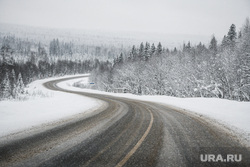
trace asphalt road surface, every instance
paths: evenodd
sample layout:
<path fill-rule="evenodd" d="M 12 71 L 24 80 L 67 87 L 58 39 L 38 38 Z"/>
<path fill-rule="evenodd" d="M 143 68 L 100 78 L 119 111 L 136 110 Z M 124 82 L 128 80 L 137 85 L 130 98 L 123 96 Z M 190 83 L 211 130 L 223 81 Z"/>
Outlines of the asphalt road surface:
<path fill-rule="evenodd" d="M 81 166 L 100 167 L 104 166 L 111 167 L 129 166 L 133 167 L 170 166 L 176 167 L 183 166 L 246 166 L 250 165 L 248 159 L 250 154 L 248 149 L 239 143 L 236 136 L 213 124 L 197 116 L 160 104 L 104 95 L 99 95 L 95 94 L 64 90 L 56 86 L 57 83 L 71 78 L 67 78 L 48 82 L 43 85 L 47 88 L 56 91 L 61 91 L 98 99 L 102 101 L 102 107 L 92 112 L 81 114 L 75 116 L 56 123 L 31 130 L 27 132 L 10 136 L 8 140 L 1 140 L 0 145 L 0 166 L 42 166 L 46 167 L 53 166 Z M 215 162 L 217 155 L 227 156 L 229 154 L 241 154 L 243 159 L 239 162 Z M 201 162 L 201 155 L 215 154 L 215 159 L 210 159 L 212 162 Z"/>

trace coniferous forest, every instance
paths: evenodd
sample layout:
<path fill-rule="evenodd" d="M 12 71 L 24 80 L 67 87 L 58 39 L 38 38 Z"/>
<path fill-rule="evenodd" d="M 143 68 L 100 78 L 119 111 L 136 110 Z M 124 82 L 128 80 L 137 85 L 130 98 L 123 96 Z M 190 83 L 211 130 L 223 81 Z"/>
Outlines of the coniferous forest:
<path fill-rule="evenodd" d="M 191 41 L 183 44 L 182 48 L 176 48 L 170 49 L 166 46 L 162 46 L 161 42 L 156 44 L 147 42 L 143 42 L 130 48 L 121 48 L 113 46 L 100 45 L 96 46 L 89 46 L 73 42 L 67 42 L 57 39 L 50 40 L 49 43 L 25 38 L 20 38 L 10 35 L 0 36 L 1 57 L 0 58 L 0 99 L 14 99 L 25 93 L 24 88 L 31 82 L 35 80 L 56 76 L 61 76 L 70 74 L 87 73 L 91 73 L 90 80 L 95 83 L 94 89 L 112 92 L 114 89 L 121 88 L 131 93 L 141 95 L 163 95 L 179 97 L 213 97 L 222 98 L 240 101 L 250 101 L 250 26 L 249 19 L 247 19 L 243 26 L 237 30 L 234 24 L 230 26 L 222 41 L 218 41 L 213 35 L 209 44 L 200 43 L 194 46 Z"/>
<path fill-rule="evenodd" d="M 120 88 L 134 94 L 143 95 L 163 95 L 179 97 L 214 97 L 240 101 L 250 101 L 250 28 L 249 19 L 246 19 L 244 26 L 237 32 L 234 23 L 230 26 L 228 31 L 221 42 L 217 40 L 213 35 L 210 42 L 207 46 L 204 44 L 192 45 L 191 42 L 185 43 L 181 49 L 175 48 L 171 50 L 164 47 L 159 42 L 157 45 L 146 42 L 142 43 L 138 46 L 133 46 L 128 55 L 121 54 L 115 58 L 112 66 L 108 67 L 101 64 L 92 71 L 91 79 L 97 84 L 95 88 L 106 91 L 111 91 L 116 88 Z"/>
<path fill-rule="evenodd" d="M 0 62 L 0 79 L 0 99 L 14 99 L 18 98 L 20 94 L 25 94 L 24 88 L 30 83 L 35 80 L 40 79 L 57 76 L 71 75 L 75 74 L 88 73 L 92 70 L 96 68 L 99 63 L 99 59 L 95 58 L 86 58 L 86 54 L 92 55 L 88 57 L 95 57 L 95 55 L 99 55 L 100 59 L 103 61 L 104 56 L 107 60 L 109 56 L 113 57 L 111 51 L 116 53 L 118 49 L 113 47 L 109 48 L 102 46 L 97 46 L 75 45 L 70 42 L 61 42 L 57 39 L 52 39 L 48 44 L 39 42 L 34 42 L 33 40 L 16 38 L 14 35 L 1 37 L 0 40 L 1 46 L 0 55 L 1 53 Z M 109 65 L 108 61 L 103 64 L 108 63 Z"/>

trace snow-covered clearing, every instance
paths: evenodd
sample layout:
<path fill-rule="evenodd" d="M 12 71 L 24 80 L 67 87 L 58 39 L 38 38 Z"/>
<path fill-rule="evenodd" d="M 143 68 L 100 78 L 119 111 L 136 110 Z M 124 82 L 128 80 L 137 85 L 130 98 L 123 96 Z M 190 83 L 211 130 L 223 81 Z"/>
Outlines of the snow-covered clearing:
<path fill-rule="evenodd" d="M 132 99 L 147 101 L 155 102 L 163 104 L 172 106 L 179 109 L 183 109 L 187 112 L 201 116 L 205 117 L 205 119 L 209 119 L 210 122 L 216 122 L 235 132 L 239 133 L 244 139 L 248 140 L 250 145 L 250 102 L 239 102 L 230 100 L 214 98 L 180 98 L 165 96 L 141 96 L 125 93 L 111 93 L 94 90 L 89 89 L 85 89 L 73 87 L 73 84 L 76 83 L 89 84 L 88 78 L 76 79 L 68 81 L 69 82 L 59 83 L 58 86 L 63 88 L 72 90 L 81 91 L 100 94 L 106 94 L 119 97 L 124 97 Z"/>
<path fill-rule="evenodd" d="M 87 111 L 91 111 L 96 108 L 100 107 L 102 104 L 99 100 L 72 94 L 49 90 L 43 87 L 43 83 L 59 78 L 49 78 L 49 79 L 38 80 L 33 82 L 28 86 L 27 90 L 29 94 L 28 100 L 22 101 L 0 101 L 0 137 L 4 136 L 31 128 L 31 127 L 38 126 L 42 124 L 52 123 L 59 120 L 67 118 L 70 116 L 76 115 Z M 66 77 L 59 77 L 62 78 Z"/>
<path fill-rule="evenodd" d="M 51 79 L 39 80 L 34 82 L 29 85 L 28 91 L 35 94 L 40 94 L 46 97 L 43 98 L 38 96 L 25 101 L 4 101 L 0 102 L 0 136 L 4 136 L 15 132 L 45 123 L 51 122 L 86 111 L 89 111 L 94 108 L 98 108 L 102 104 L 100 101 L 81 96 L 48 90 L 42 86 L 43 83 L 58 78 L 49 78 Z M 250 142 L 250 102 L 240 102 L 222 99 L 210 98 L 179 98 L 164 96 L 142 96 L 120 93 L 110 93 L 88 89 L 84 89 L 75 87 L 72 85 L 77 82 L 83 84 L 89 85 L 88 77 L 84 78 L 75 79 L 59 83 L 57 86 L 70 90 L 80 91 L 101 94 L 106 94 L 118 97 L 124 97 L 132 99 L 155 102 L 176 107 L 180 109 L 185 109 L 186 112 L 193 113 L 221 124 L 234 131 L 239 133 L 244 138 Z"/>

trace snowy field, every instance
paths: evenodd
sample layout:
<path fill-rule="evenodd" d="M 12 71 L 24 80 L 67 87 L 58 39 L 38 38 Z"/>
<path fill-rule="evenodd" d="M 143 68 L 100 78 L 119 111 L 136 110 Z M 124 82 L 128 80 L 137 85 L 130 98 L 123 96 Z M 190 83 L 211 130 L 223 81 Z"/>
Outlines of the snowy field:
<path fill-rule="evenodd" d="M 102 105 L 101 101 L 82 96 L 54 91 L 49 90 L 43 87 L 43 83 L 57 78 L 51 78 L 49 79 L 39 80 L 35 81 L 28 85 L 27 91 L 29 92 L 28 100 L 22 101 L 0 101 L 0 137 L 4 136 L 24 130 L 43 124 L 52 123 L 59 120 L 64 119 L 70 116 L 78 114 L 83 112 L 90 111 Z"/>
<path fill-rule="evenodd" d="M 32 94 L 40 94 L 45 97 L 36 96 L 26 101 L 4 101 L 0 102 L 0 136 L 3 136 L 38 125 L 51 122 L 83 112 L 89 111 L 102 105 L 100 101 L 82 96 L 47 90 L 41 85 L 46 82 L 57 78 L 49 78 L 51 79 L 39 80 L 34 82 L 29 85 L 28 91 Z M 106 94 L 119 97 L 124 97 L 132 99 L 155 102 L 172 106 L 181 109 L 185 109 L 185 111 L 194 114 L 213 120 L 227 127 L 235 132 L 239 132 L 245 139 L 250 140 L 250 102 L 241 102 L 212 98 L 179 98 L 164 96 L 141 96 L 129 94 L 115 93 L 110 93 L 87 89 L 77 88 L 73 86 L 74 83 L 89 84 L 88 78 L 81 78 L 79 79 L 75 79 L 59 83 L 58 86 L 64 88 L 64 89 L 102 94 Z"/>

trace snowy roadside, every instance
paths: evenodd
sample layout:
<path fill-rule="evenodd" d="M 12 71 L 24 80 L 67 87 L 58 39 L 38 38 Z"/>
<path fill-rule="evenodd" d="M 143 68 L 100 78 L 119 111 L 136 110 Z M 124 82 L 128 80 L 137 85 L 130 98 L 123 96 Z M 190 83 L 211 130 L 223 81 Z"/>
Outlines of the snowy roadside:
<path fill-rule="evenodd" d="M 165 96 L 140 96 L 131 94 L 117 93 L 111 93 L 94 90 L 78 88 L 73 86 L 74 83 L 89 84 L 88 78 L 81 78 L 77 79 L 71 80 L 70 81 L 58 84 L 58 86 L 67 89 L 78 91 L 88 92 L 92 93 L 101 94 L 106 94 L 118 97 L 123 97 L 133 99 L 146 101 L 155 102 L 171 106 L 175 108 L 182 109 L 182 111 L 197 115 L 197 116 L 202 117 L 207 120 L 215 124 L 220 125 L 232 132 L 242 139 L 244 143 L 250 146 L 250 102 L 239 102 L 230 100 L 213 98 L 180 98 Z"/>
<path fill-rule="evenodd" d="M 0 137 L 2 137 L 38 126 L 44 124 L 52 123 L 59 120 L 64 119 L 77 114 L 92 110 L 101 106 L 103 104 L 98 100 L 73 94 L 69 94 L 57 91 L 53 91 L 46 89 L 43 85 L 43 83 L 56 79 L 65 78 L 69 76 L 64 76 L 64 77 L 44 79 L 35 81 L 28 85 L 26 89 L 29 93 L 28 99 L 24 101 L 0 101 Z M 83 74 L 78 76 L 84 76 Z"/>

